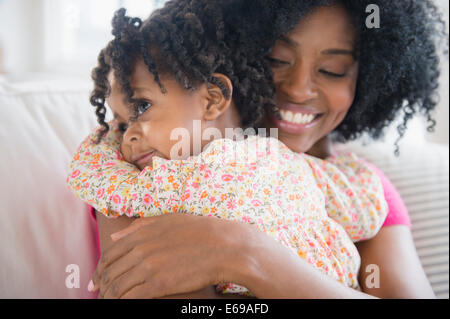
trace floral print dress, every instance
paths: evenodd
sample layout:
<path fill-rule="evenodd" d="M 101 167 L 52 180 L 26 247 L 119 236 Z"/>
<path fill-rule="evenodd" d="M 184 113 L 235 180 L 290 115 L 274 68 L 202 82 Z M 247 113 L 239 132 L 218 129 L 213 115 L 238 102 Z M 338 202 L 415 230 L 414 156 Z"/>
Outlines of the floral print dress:
<path fill-rule="evenodd" d="M 221 218 L 252 224 L 290 249 L 293 253 L 306 261 L 322 272 L 349 287 L 360 289 L 357 278 L 360 265 L 360 258 L 354 242 L 371 238 L 379 231 L 387 215 L 387 207 L 381 183 L 377 175 L 363 160 L 352 153 L 343 154 L 330 158 L 325 161 L 308 155 L 293 152 L 277 139 L 251 136 L 241 141 L 222 139 L 213 141 L 197 156 L 192 156 L 185 160 L 170 160 L 154 157 L 152 165 L 140 170 L 122 159 L 118 129 L 113 126 L 98 144 L 97 137 L 98 128 L 82 142 L 72 160 L 67 180 L 68 186 L 75 195 L 106 216 L 113 218 L 121 215 L 140 217 L 148 217 L 170 213 L 184 213 Z M 230 283 L 217 285 L 218 292 L 227 293 L 251 294 L 246 288 Z"/>

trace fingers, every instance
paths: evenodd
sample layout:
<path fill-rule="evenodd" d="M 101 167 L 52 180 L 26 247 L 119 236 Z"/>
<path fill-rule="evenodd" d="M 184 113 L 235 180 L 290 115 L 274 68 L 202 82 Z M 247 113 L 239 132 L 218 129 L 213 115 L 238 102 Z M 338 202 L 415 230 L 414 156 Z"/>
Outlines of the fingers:
<path fill-rule="evenodd" d="M 154 278 L 151 282 L 147 281 L 131 286 L 130 284 L 130 288 L 122 293 L 119 298 L 122 299 L 147 299 L 154 298 L 171 299 L 175 299 L 186 298 L 185 293 L 193 293 L 188 290 L 180 290 L 175 287 L 169 287 L 168 282 L 160 280 L 154 280 Z M 200 298 L 205 298 L 203 290 L 199 295 Z M 216 295 L 213 296 L 216 297 Z"/>
<path fill-rule="evenodd" d="M 139 218 L 131 223 L 131 224 L 122 230 L 111 234 L 112 241 L 116 241 L 122 238 L 135 231 L 141 227 L 148 225 L 154 222 L 153 218 Z"/>
<path fill-rule="evenodd" d="M 127 254 L 132 250 L 134 246 L 132 242 L 124 241 L 118 241 L 111 246 L 104 252 L 102 253 L 96 269 L 92 277 L 92 281 L 94 285 L 92 291 L 96 291 L 100 287 L 99 284 L 104 270 L 118 259 Z"/>
<path fill-rule="evenodd" d="M 100 280 L 96 283 L 100 286 L 100 294 L 105 295 L 105 293 L 116 280 L 118 278 L 131 269 L 136 266 L 136 257 L 131 253 L 127 254 L 117 260 L 106 268 L 101 275 Z"/>
<path fill-rule="evenodd" d="M 143 226 L 151 224 L 156 216 L 151 218 L 144 218 L 138 219 L 132 222 L 129 227 L 126 228 L 119 232 L 119 236 L 113 237 L 116 233 L 110 236 L 115 240 L 113 244 L 104 252 L 102 254 L 92 278 L 93 285 L 89 285 L 88 290 L 90 291 L 94 291 L 98 290 L 100 286 L 99 283 L 101 279 L 102 274 L 106 268 L 113 264 L 117 260 L 131 251 L 136 247 L 139 238 L 142 237 L 138 231 Z M 147 235 L 146 241 L 150 240 Z"/>
<path fill-rule="evenodd" d="M 148 295 L 146 293 L 147 289 L 148 291 L 149 285 L 146 283 L 141 283 L 143 284 L 136 285 L 132 287 L 121 296 L 120 299 L 134 299 L 143 298 L 142 296 Z"/>
<path fill-rule="evenodd" d="M 135 267 L 130 269 L 115 279 L 109 286 L 102 294 L 103 298 L 108 299 L 113 299 L 120 298 L 129 291 L 136 287 L 141 286 L 145 283 L 145 275 L 149 275 L 144 272 L 142 267 Z M 140 299 L 142 296 L 146 296 L 146 294 L 140 294 Z"/>
<path fill-rule="evenodd" d="M 151 285 L 148 283 L 144 282 L 144 283 L 131 287 L 130 289 L 120 296 L 120 299 L 141 299 L 146 298 L 148 299 L 153 298 L 157 298 L 157 296 L 151 296 Z"/>

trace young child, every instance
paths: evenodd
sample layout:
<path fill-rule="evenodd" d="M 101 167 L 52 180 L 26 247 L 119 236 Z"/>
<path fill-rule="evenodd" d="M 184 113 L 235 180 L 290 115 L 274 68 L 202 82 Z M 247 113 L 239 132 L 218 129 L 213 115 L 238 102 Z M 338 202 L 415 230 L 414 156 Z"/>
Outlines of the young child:
<path fill-rule="evenodd" d="M 77 196 L 108 217 L 121 215 L 147 217 L 168 213 L 190 213 L 252 223 L 288 247 L 297 255 L 328 275 L 348 286 L 359 289 L 357 278 L 361 259 L 353 242 L 373 237 L 383 224 L 387 211 L 382 188 L 376 173 L 354 154 L 339 155 L 328 162 L 303 154 L 294 153 L 277 139 L 253 136 L 237 141 L 223 137 L 226 128 L 249 127 L 257 125 L 265 109 L 271 112 L 273 91 L 265 79 L 267 71 L 258 60 L 239 46 L 239 40 L 225 42 L 219 23 L 201 22 L 185 2 L 171 2 L 141 25 L 140 20 L 127 18 L 123 10 L 118 11 L 113 21 L 115 39 L 99 55 L 99 66 L 94 71 L 95 88 L 91 100 L 103 129 L 96 130 L 80 146 L 72 161 L 67 181 L 70 188 Z M 172 140 L 173 131 L 181 128 L 188 133 L 188 145 L 183 145 L 181 159 L 174 159 L 179 154 L 176 142 Z M 195 121 L 200 121 L 200 137 L 218 131 L 209 144 L 202 140 L 199 149 L 194 149 Z M 225 283 L 217 288 L 221 293 L 248 293 L 244 287 Z M 104 120 L 106 99 L 115 116 L 110 127 Z"/>

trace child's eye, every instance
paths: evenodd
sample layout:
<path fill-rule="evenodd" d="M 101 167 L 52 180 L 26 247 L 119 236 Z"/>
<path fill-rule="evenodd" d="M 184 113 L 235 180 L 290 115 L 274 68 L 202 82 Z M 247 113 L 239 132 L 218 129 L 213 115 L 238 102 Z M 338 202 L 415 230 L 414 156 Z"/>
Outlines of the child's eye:
<path fill-rule="evenodd" d="M 135 111 L 137 112 L 137 116 L 139 116 L 146 112 L 152 105 L 150 102 L 146 101 L 139 101 L 135 103 Z"/>
<path fill-rule="evenodd" d="M 121 133 L 125 133 L 128 127 L 129 126 L 125 123 L 119 123 L 118 128 Z"/>

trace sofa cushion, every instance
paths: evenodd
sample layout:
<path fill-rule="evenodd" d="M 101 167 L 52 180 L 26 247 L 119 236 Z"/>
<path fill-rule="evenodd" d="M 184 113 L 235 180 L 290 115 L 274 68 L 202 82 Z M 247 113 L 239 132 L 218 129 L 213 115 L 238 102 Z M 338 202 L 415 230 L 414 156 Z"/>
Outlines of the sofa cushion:
<path fill-rule="evenodd" d="M 0 231 L 2 244 L 0 250 L 0 298 L 89 298 L 93 296 L 85 290 L 96 263 L 96 248 L 94 226 L 89 216 L 87 205 L 76 199 L 66 186 L 65 182 L 69 160 L 82 139 L 96 124 L 95 115 L 88 101 L 89 84 L 57 81 L 18 83 L 10 83 L 0 76 L 0 134 L 2 149 L 0 172 L 2 179 L 0 185 Z M 75 275 L 75 268 L 66 268 L 70 265 L 78 266 L 80 281 L 80 288 L 66 288 L 66 280 L 68 276 Z"/>

